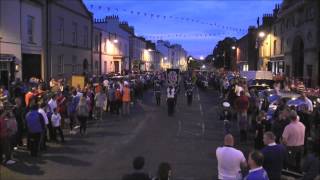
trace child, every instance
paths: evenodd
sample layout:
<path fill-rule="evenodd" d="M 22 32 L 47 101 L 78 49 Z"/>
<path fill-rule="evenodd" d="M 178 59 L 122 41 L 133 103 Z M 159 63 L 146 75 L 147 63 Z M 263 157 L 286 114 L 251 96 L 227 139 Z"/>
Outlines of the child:
<path fill-rule="evenodd" d="M 220 120 L 223 120 L 224 122 L 224 130 L 225 134 L 227 134 L 231 133 L 231 121 L 230 123 L 232 116 L 232 114 L 229 108 L 230 108 L 230 103 L 226 102 L 223 102 L 222 107 L 223 105 L 223 110 L 221 114 L 220 115 Z"/>
<path fill-rule="evenodd" d="M 64 141 L 64 137 L 61 127 L 61 116 L 58 112 L 57 108 L 54 108 L 54 111 L 52 115 L 51 120 L 53 128 L 53 138 L 56 142 L 57 140 L 57 130 L 60 135 L 61 141 L 62 142 L 66 142 Z"/>

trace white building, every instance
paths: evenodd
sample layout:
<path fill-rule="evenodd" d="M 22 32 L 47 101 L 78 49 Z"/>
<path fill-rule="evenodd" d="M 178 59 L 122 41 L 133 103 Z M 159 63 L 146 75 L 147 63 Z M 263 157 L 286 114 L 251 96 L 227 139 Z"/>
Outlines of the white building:
<path fill-rule="evenodd" d="M 102 57 L 101 64 L 102 74 L 113 73 L 121 73 L 125 70 L 129 70 L 129 44 L 130 34 L 124 30 L 119 26 L 120 24 L 118 16 L 108 16 L 103 19 L 95 19 L 95 27 L 102 29 L 102 35 L 101 39 L 102 41 L 101 45 Z"/>
<path fill-rule="evenodd" d="M 165 68 L 178 68 L 182 71 L 185 71 L 187 68 L 187 52 L 183 49 L 181 45 L 177 44 L 171 45 L 170 44 L 168 41 L 164 41 L 160 40 L 159 42 L 158 40 L 156 46 L 158 51 L 163 55 L 163 59 L 162 63 Z"/>

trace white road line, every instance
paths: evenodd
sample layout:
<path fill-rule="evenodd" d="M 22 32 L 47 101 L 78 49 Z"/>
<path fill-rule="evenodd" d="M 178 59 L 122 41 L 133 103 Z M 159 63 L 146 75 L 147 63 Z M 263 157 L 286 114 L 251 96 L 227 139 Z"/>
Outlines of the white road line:
<path fill-rule="evenodd" d="M 199 107 L 201 116 L 205 115 L 204 114 L 203 109 L 201 104 L 199 104 Z"/>

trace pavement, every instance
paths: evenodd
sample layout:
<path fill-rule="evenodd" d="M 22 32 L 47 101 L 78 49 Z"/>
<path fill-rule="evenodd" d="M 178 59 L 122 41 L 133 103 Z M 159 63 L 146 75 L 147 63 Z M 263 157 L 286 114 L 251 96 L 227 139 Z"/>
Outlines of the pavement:
<path fill-rule="evenodd" d="M 14 159 L 18 161 L 15 165 L 5 166 L 0 165 L 0 180 L 14 179 L 29 180 L 40 180 L 97 179 L 116 180 L 121 178 L 124 174 L 132 172 L 132 161 L 135 156 L 145 156 L 146 162 L 144 170 L 151 175 L 155 175 L 157 170 L 158 165 L 162 162 L 169 162 L 173 170 L 173 179 L 178 180 L 207 180 L 216 179 L 217 175 L 217 161 L 215 155 L 215 151 L 217 147 L 222 145 L 224 136 L 223 127 L 223 122 L 218 120 L 220 108 L 219 109 L 220 102 L 218 93 L 211 89 L 205 91 L 195 88 L 193 104 L 188 106 L 183 91 L 179 95 L 175 113 L 173 117 L 168 117 L 164 94 L 163 92 L 161 106 L 157 106 L 152 91 L 147 91 L 144 95 L 143 99 L 132 106 L 131 115 L 125 117 L 106 114 L 102 120 L 90 122 L 86 136 L 82 137 L 78 133 L 74 135 L 66 134 L 66 144 L 50 143 L 47 152 L 42 153 L 40 157 L 36 158 L 32 158 L 27 151 L 19 150 L 14 152 Z M 247 146 L 236 145 L 246 152 L 248 151 Z"/>

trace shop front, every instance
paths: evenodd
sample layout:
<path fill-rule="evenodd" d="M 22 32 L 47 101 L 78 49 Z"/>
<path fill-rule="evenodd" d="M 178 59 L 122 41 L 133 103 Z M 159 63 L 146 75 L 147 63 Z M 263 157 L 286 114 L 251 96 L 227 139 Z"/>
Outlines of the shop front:
<path fill-rule="evenodd" d="M 8 54 L 0 54 L 0 85 L 8 87 L 10 83 L 10 82 L 15 80 L 15 75 L 16 69 L 18 66 L 17 64 L 16 66 L 15 59 L 16 59 L 14 55 Z"/>

